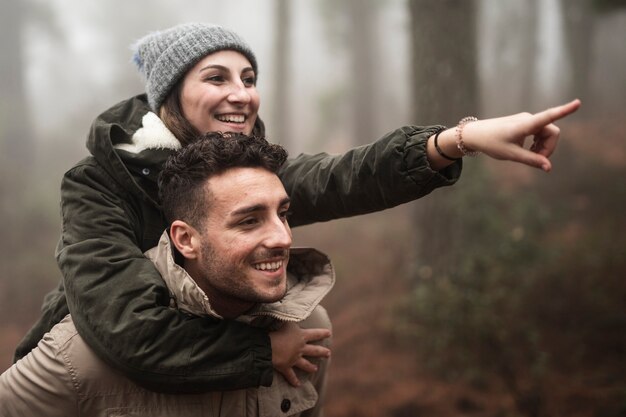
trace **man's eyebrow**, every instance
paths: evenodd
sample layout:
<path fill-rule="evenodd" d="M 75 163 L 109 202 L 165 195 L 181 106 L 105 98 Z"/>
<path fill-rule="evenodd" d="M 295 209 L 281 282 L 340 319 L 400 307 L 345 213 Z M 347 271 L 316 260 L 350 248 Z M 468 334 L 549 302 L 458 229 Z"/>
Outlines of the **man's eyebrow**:
<path fill-rule="evenodd" d="M 268 209 L 268 206 L 264 204 L 256 204 L 254 205 L 242 207 L 231 212 L 231 216 L 237 216 L 249 214 L 255 212 L 266 210 Z M 290 203 L 291 199 L 288 197 L 286 197 L 280 201 L 279 207 L 285 206 Z"/>

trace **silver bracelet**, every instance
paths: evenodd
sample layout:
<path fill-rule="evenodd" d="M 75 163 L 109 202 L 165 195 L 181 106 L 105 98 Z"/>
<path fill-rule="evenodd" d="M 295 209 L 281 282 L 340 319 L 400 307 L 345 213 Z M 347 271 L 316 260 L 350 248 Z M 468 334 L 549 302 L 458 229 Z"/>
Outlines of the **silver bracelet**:
<path fill-rule="evenodd" d="M 476 151 L 469 150 L 464 144 L 462 135 L 463 129 L 467 123 L 478 121 L 477 117 L 469 116 L 460 120 L 457 125 L 455 130 L 456 136 L 456 141 L 457 147 L 461 153 L 465 156 L 475 156 L 481 153 Z"/>

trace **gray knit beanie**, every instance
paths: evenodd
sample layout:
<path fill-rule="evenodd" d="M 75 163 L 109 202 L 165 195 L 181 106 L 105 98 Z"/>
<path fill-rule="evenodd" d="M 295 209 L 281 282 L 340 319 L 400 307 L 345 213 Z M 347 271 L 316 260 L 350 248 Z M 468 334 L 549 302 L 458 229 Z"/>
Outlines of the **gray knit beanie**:
<path fill-rule="evenodd" d="M 257 62 L 254 54 L 248 45 L 241 37 L 231 30 L 216 25 L 200 23 L 188 23 L 175 26 L 165 30 L 151 33 L 140 39 L 133 46 L 133 60 L 146 81 L 146 91 L 150 107 L 156 112 L 174 86 L 192 66 L 209 54 L 222 50 L 234 50 L 243 54 L 250 62 L 256 74 L 258 74 Z"/>

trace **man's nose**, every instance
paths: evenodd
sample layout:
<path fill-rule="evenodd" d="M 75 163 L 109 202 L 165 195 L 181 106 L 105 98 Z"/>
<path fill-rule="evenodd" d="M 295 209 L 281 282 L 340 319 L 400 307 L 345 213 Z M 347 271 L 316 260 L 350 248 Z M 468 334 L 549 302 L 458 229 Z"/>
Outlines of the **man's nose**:
<path fill-rule="evenodd" d="M 272 222 L 271 228 L 268 232 L 268 235 L 266 241 L 266 246 L 270 248 L 290 248 L 292 243 L 292 234 L 289 225 L 281 219 L 277 218 L 274 222 Z"/>

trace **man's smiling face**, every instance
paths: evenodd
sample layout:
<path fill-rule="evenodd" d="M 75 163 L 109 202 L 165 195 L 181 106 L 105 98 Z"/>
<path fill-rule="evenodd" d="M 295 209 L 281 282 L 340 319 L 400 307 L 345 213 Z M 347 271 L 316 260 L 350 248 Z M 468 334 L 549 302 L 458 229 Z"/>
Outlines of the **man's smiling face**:
<path fill-rule="evenodd" d="M 207 216 L 199 231 L 202 251 L 194 267 L 192 276 L 208 296 L 211 304 L 216 311 L 226 317 L 239 315 L 257 303 L 267 303 L 280 300 L 286 292 L 286 271 L 292 239 L 287 219 L 289 199 L 279 178 L 273 173 L 261 168 L 232 168 L 209 179 L 205 185 L 207 189 Z"/>

